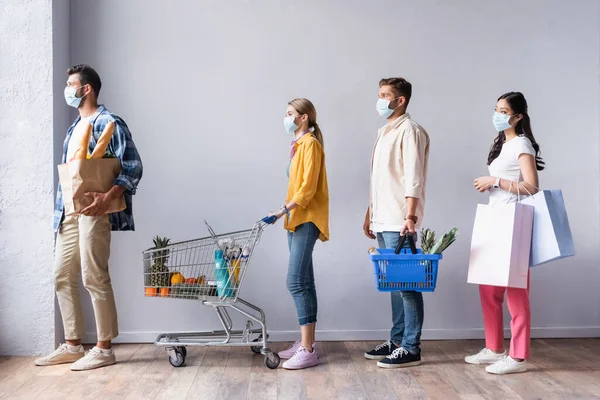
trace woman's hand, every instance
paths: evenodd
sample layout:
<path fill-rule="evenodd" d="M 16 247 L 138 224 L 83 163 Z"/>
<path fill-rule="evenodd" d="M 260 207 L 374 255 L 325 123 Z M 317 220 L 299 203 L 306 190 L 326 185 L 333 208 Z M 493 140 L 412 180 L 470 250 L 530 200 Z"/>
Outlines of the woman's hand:
<path fill-rule="evenodd" d="M 480 192 L 484 192 L 488 190 L 495 184 L 496 178 L 489 176 L 485 176 L 475 179 L 474 183 L 474 187 Z"/>
<path fill-rule="evenodd" d="M 271 217 L 275 217 L 275 220 L 271 223 L 274 224 L 281 218 L 285 215 L 285 212 L 281 211 L 280 211 L 276 213 L 274 213 L 272 212 L 268 214 L 267 218 Z"/>

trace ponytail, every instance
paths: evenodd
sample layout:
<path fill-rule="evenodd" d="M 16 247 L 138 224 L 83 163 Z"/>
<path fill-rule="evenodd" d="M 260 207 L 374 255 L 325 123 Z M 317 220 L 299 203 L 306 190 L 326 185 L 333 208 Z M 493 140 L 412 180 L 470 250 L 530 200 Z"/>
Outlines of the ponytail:
<path fill-rule="evenodd" d="M 315 137 L 319 142 L 324 149 L 324 141 L 322 133 L 320 129 L 320 128 L 316 122 L 311 122 L 311 126 L 310 127 L 312 132 Z"/>
<path fill-rule="evenodd" d="M 305 114 L 308 116 L 308 126 L 312 133 L 322 146 L 324 147 L 323 135 L 316 121 L 317 117 L 317 113 L 315 108 L 313 104 L 308 99 L 302 98 L 298 98 L 291 100 L 288 104 L 294 108 L 300 115 Z"/>

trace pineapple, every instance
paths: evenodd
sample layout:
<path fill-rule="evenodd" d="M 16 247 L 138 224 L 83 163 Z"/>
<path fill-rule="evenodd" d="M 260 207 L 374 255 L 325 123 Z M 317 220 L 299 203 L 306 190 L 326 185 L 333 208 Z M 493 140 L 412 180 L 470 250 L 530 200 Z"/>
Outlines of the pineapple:
<path fill-rule="evenodd" d="M 421 232 L 421 246 L 423 253 L 428 254 L 429 254 L 431 250 L 435 244 L 435 232 L 429 229 L 422 229 Z"/>
<path fill-rule="evenodd" d="M 157 235 L 153 240 L 155 249 L 165 249 L 163 250 L 155 251 L 152 255 L 152 259 L 153 263 L 149 271 L 149 286 L 160 287 L 166 287 L 170 286 L 170 275 L 169 270 L 166 265 L 167 265 L 169 256 L 169 251 L 166 247 L 170 244 L 170 239 L 165 237 L 163 238 Z"/>

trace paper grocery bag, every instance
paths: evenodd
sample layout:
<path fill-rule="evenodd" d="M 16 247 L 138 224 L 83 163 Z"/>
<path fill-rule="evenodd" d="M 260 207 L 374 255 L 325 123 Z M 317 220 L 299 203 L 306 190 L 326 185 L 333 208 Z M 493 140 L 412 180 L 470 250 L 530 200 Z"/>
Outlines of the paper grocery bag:
<path fill-rule="evenodd" d="M 530 266 L 535 266 L 555 260 L 575 255 L 574 243 L 569 224 L 566 208 L 561 190 L 543 190 L 523 200 L 522 203 L 534 206 L 534 218 L 530 262 Z"/>
<path fill-rule="evenodd" d="M 506 287 L 523 288 L 527 287 L 533 220 L 534 207 L 519 203 L 488 205 L 478 204 L 472 238 L 468 274 L 468 283 Z"/>
<path fill-rule="evenodd" d="M 105 193 L 109 191 L 112 187 L 121 170 L 120 160 L 117 158 L 103 158 L 97 159 L 74 160 L 58 166 L 59 179 L 62 190 L 65 214 L 68 215 L 74 214 L 79 212 L 93 203 L 93 198 L 89 196 L 85 196 L 85 193 L 92 192 Z M 120 197 L 112 201 L 106 213 L 112 213 L 124 210 L 126 207 L 124 196 Z"/>

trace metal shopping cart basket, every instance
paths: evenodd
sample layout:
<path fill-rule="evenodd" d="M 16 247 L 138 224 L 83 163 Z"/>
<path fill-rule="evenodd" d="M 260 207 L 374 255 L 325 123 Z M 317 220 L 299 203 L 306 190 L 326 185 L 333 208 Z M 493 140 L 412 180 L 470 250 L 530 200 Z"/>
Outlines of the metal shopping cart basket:
<path fill-rule="evenodd" d="M 423 254 L 421 249 L 417 249 L 412 236 L 407 235 L 401 239 L 396 249 L 377 249 L 377 254 L 369 254 L 374 266 L 375 281 L 377 290 L 383 292 L 404 291 L 433 292 L 436 286 L 439 262 L 442 258 L 442 254 Z M 409 249 L 403 246 L 408 239 Z"/>
<path fill-rule="evenodd" d="M 188 346 L 249 346 L 254 353 L 264 355 L 265 365 L 271 369 L 277 368 L 281 358 L 266 345 L 268 338 L 264 311 L 258 307 L 238 297 L 250 259 L 263 231 L 268 224 L 261 220 L 248 230 L 217 235 L 206 222 L 210 237 L 171 244 L 161 248 L 152 248 L 143 252 L 143 263 L 145 295 L 149 297 L 192 300 L 201 301 L 204 306 L 213 307 L 224 330 L 204 332 L 166 333 L 158 335 L 155 345 L 165 348 L 169 354 L 169 361 L 175 368 L 184 365 Z M 233 323 L 229 313 L 230 309 L 240 313 L 248 318 L 245 328 L 241 330 L 233 330 Z M 260 328 L 254 330 L 253 323 L 259 324 Z"/>

